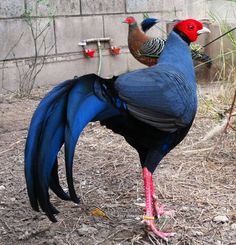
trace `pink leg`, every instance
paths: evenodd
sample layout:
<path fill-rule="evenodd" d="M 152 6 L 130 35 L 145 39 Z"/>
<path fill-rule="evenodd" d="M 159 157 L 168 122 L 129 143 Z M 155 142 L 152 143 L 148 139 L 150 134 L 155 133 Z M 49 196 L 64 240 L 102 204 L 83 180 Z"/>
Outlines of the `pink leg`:
<path fill-rule="evenodd" d="M 164 215 L 164 216 L 168 216 L 173 217 L 174 215 L 174 210 L 165 210 L 165 205 L 161 204 L 158 203 L 157 198 L 155 194 L 153 194 L 153 202 L 155 214 L 158 218 Z"/>
<path fill-rule="evenodd" d="M 167 239 L 169 236 L 173 236 L 173 234 L 171 233 L 167 233 L 159 231 L 156 227 L 154 217 L 154 212 L 156 212 L 156 208 L 153 208 L 153 204 L 154 200 L 153 196 L 154 194 L 154 187 L 152 177 L 152 173 L 148 171 L 148 169 L 147 168 L 143 168 L 143 172 L 144 184 L 145 192 L 146 210 L 146 215 L 144 215 L 144 220 L 148 227 L 154 234 L 163 239 L 167 241 Z"/>
<path fill-rule="evenodd" d="M 153 181 L 152 174 L 151 176 L 151 186 L 153 201 L 153 205 L 154 213 L 158 218 L 164 215 L 169 216 L 173 216 L 174 212 L 175 211 L 171 210 L 166 211 L 165 209 L 165 205 L 162 205 L 158 203 L 157 198 L 155 194 L 155 187 Z"/>

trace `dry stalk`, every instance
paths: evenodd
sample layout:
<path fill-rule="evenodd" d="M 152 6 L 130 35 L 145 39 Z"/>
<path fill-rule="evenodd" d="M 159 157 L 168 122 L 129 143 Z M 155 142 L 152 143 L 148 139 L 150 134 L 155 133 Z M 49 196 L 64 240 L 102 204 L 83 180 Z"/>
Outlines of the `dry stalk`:
<path fill-rule="evenodd" d="M 17 140 L 19 141 L 15 142 L 8 147 L 9 148 L 5 150 L 1 152 L 0 151 L 0 155 L 1 155 L 13 150 L 15 146 L 16 145 L 23 142 L 25 140 L 21 139 L 23 140 Z"/>
<path fill-rule="evenodd" d="M 236 129 L 232 126 L 231 122 L 231 118 L 236 114 L 233 114 L 235 106 L 236 100 L 236 88 L 235 91 L 231 105 L 229 110 L 229 114 L 226 121 L 226 124 L 223 131 L 222 131 L 220 136 L 216 142 L 213 148 L 213 149 L 208 155 L 206 159 L 209 160 L 210 160 L 210 158 L 212 154 L 216 149 L 219 143 L 221 142 L 224 135 L 225 134 L 227 133 L 227 129 L 230 128 L 236 131 Z"/>
<path fill-rule="evenodd" d="M 233 115 L 234 117 L 233 112 L 235 107 L 236 97 L 236 88 L 235 91 L 233 99 L 229 112 L 229 114 L 226 126 L 225 125 L 224 133 L 228 132 L 227 131 L 228 126 L 229 127 L 233 129 L 235 132 L 236 130 L 232 125 L 230 122 L 232 117 Z"/>

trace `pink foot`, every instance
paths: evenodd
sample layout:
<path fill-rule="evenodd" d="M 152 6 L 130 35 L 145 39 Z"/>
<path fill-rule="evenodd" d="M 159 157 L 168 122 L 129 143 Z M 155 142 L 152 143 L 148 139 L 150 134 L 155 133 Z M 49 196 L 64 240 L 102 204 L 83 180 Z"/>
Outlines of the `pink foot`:
<path fill-rule="evenodd" d="M 154 211 L 158 218 L 164 215 L 165 216 L 173 217 L 174 215 L 174 210 L 165 210 L 165 205 L 160 205 L 157 200 L 157 198 L 153 193 L 153 199 Z"/>
<path fill-rule="evenodd" d="M 145 190 L 145 203 L 146 209 L 145 213 L 146 213 L 143 218 L 149 229 L 154 235 L 166 241 L 168 240 L 167 238 L 172 236 L 174 235 L 173 233 L 169 233 L 163 232 L 158 230 L 155 224 L 155 219 L 154 215 L 160 216 L 168 213 L 169 215 L 169 211 L 165 211 L 163 206 L 161 206 L 158 204 L 156 196 L 154 195 L 155 191 L 152 178 L 152 174 L 145 166 L 143 169 L 144 186 Z"/>
<path fill-rule="evenodd" d="M 156 227 L 154 220 L 145 220 L 145 222 L 147 225 L 150 231 L 154 233 L 157 236 L 166 241 L 168 241 L 168 237 L 170 237 L 174 236 L 174 233 L 170 233 L 159 231 Z"/>

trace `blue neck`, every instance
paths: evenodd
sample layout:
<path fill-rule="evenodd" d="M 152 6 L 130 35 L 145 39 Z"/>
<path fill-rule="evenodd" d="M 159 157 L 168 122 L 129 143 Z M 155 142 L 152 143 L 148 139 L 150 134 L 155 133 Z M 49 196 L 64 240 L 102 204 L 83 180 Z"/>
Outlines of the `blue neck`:
<path fill-rule="evenodd" d="M 186 41 L 183 40 L 178 34 L 173 31 L 169 34 L 169 35 L 166 42 L 165 47 L 163 51 L 160 56 L 158 64 L 161 65 L 167 65 L 172 67 L 176 69 L 184 74 L 186 78 L 190 79 L 195 82 L 196 78 L 195 77 L 195 73 L 190 49 Z"/>

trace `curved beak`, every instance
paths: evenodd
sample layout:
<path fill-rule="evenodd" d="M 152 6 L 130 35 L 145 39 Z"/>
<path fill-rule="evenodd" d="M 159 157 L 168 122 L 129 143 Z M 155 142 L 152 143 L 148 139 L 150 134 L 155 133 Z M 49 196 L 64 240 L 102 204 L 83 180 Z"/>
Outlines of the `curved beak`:
<path fill-rule="evenodd" d="M 211 32 L 207 27 L 203 27 L 201 30 L 197 31 L 198 36 L 199 35 L 205 33 L 210 33 Z"/>

